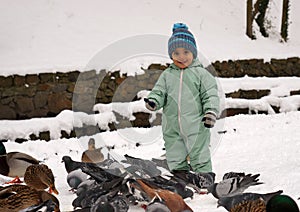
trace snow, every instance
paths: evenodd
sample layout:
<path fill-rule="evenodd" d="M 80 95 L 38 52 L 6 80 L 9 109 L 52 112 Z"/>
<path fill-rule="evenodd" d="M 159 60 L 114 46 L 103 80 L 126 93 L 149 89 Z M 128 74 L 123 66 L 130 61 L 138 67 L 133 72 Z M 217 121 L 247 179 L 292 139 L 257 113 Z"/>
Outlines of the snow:
<path fill-rule="evenodd" d="M 22 75 L 33 73 L 79 70 L 84 70 L 94 56 L 106 48 L 111 48 L 114 44 L 136 36 L 145 36 L 143 41 L 144 45 L 158 45 L 166 49 L 166 42 L 170 35 L 173 23 L 178 22 L 186 23 L 195 36 L 199 50 L 208 61 L 235 59 L 260 58 L 267 60 L 274 58 L 286 58 L 300 55 L 300 21 L 299 16 L 300 4 L 299 0 L 291 0 L 290 14 L 289 39 L 287 43 L 281 43 L 279 37 L 282 0 L 270 0 L 271 9 L 267 13 L 269 22 L 274 27 L 270 27 L 270 38 L 265 38 L 256 33 L 257 40 L 251 40 L 245 35 L 246 23 L 246 2 L 242 0 L 203 0 L 199 1 L 191 0 L 160 1 L 156 0 L 130 0 L 125 3 L 121 0 L 110 1 L 98 0 L 90 0 L 83 2 L 79 0 L 33 0 L 23 1 L 13 0 L 0 2 L 0 71 L 1 75 L 17 74 Z M 154 38 L 149 39 L 146 35 L 157 35 L 165 38 L 156 44 Z M 130 42 L 126 49 L 140 48 L 139 44 Z M 117 63 L 136 54 L 129 54 L 115 62 Z M 124 49 L 118 49 L 110 54 L 116 54 Z"/>
<path fill-rule="evenodd" d="M 66 72 L 76 70 L 84 71 L 94 68 L 98 70 L 105 68 L 109 71 L 119 70 L 121 74 L 132 76 L 139 74 L 151 63 L 169 64 L 166 46 L 174 22 L 186 22 L 196 39 L 201 61 L 206 65 L 217 60 L 260 58 L 268 61 L 272 58 L 300 57 L 300 21 L 299 17 L 300 1 L 291 0 L 290 15 L 289 38 L 288 43 L 280 42 L 279 31 L 280 27 L 282 0 L 270 0 L 271 8 L 267 11 L 270 37 L 266 38 L 259 35 L 254 24 L 257 40 L 251 40 L 245 36 L 246 1 L 240 0 L 192 0 L 180 1 L 138 0 L 120 1 L 88 0 L 83 2 L 79 0 L 24 0 L 0 1 L 0 75 L 6 76 L 16 74 L 21 75 L 50 72 Z M 299 90 L 300 79 L 296 77 L 282 77 L 274 78 L 245 76 L 241 78 L 218 78 L 221 94 L 244 90 L 256 90 L 267 89 L 271 91 L 269 95 L 257 100 L 236 99 L 226 98 L 223 103 L 223 108 L 248 108 L 254 111 L 266 111 L 269 115 L 239 115 L 219 120 L 212 132 L 211 150 L 213 159 L 213 168 L 219 181 L 225 172 L 234 171 L 261 174 L 260 179 L 265 183 L 247 190 L 262 193 L 281 189 L 296 200 L 299 206 L 300 186 L 300 156 L 300 114 L 297 110 L 300 106 L 299 95 L 290 96 L 290 91 Z M 107 131 L 109 123 L 117 122 L 115 112 L 129 120 L 134 120 L 133 112 L 146 112 L 142 98 L 146 96 L 148 91 L 140 91 L 138 95 L 141 99 L 133 102 L 114 102 L 106 105 L 98 104 L 94 106 L 95 115 L 64 110 L 55 118 L 38 118 L 16 121 L 0 120 L 0 139 L 9 139 L 4 143 L 8 151 L 19 151 L 27 153 L 45 162 L 54 171 L 62 211 L 72 211 L 71 201 L 76 197 L 69 190 L 66 180 L 67 174 L 61 161 L 65 154 L 79 161 L 82 153 L 87 147 L 88 136 L 78 138 L 60 139 L 62 129 L 68 133 L 75 127 L 86 125 L 98 126 Z M 159 157 L 164 154 L 161 126 L 146 128 L 129 128 L 99 133 L 93 136 L 96 141 L 96 146 L 116 146 L 112 153 L 117 158 L 126 153 L 133 156 L 145 158 Z M 197 212 L 226 211 L 222 208 L 216 208 L 216 201 L 212 195 L 196 195 L 193 200 L 185 200 Z M 28 141 L 21 144 L 12 141 L 18 138 L 25 138 L 43 131 L 50 131 L 51 140 L 47 142 L 42 140 Z M 280 114 L 275 114 L 271 106 L 280 107 Z M 11 178 L 0 175 L 0 184 Z M 151 111 L 150 122 L 154 121 L 157 113 Z M 130 211 L 144 211 L 137 206 L 133 206 Z M 137 148 L 136 143 L 142 144 Z"/>
<path fill-rule="evenodd" d="M 14 140 L 17 138 L 22 138 L 29 139 L 31 134 L 39 135 L 39 132 L 50 131 L 50 139 L 57 139 L 61 137 L 61 132 L 62 130 L 70 134 L 71 130 L 77 127 L 82 127 L 83 125 L 96 126 L 103 130 L 109 130 L 109 124 L 114 123 L 118 123 L 115 113 L 130 121 L 136 120 L 133 113 L 141 112 L 150 113 L 149 120 L 151 124 L 156 118 L 157 113 L 162 113 L 162 110 L 152 112 L 146 109 L 143 98 L 147 96 L 150 91 L 142 90 L 137 93 L 138 100 L 130 102 L 114 102 L 107 104 L 97 103 L 93 108 L 96 114 L 87 114 L 83 112 L 75 112 L 68 110 L 62 111 L 58 116 L 51 118 L 34 118 L 27 120 L 0 120 L 0 139 L 7 139 Z M 247 90 L 251 90 L 270 89 L 270 95 L 257 99 L 249 99 L 225 98 L 222 106 L 222 110 L 232 108 L 249 108 L 249 114 L 252 110 L 257 113 L 260 111 L 264 111 L 270 114 L 276 114 L 272 106 L 279 108 L 280 112 L 284 112 L 297 111 L 300 106 L 300 95 L 296 95 L 290 96 L 290 91 L 299 89 L 300 82 L 300 78 L 296 77 L 287 77 L 271 78 L 263 77 L 253 78 L 245 76 L 247 77 L 233 79 L 219 78 L 220 88 L 220 95 L 236 91 L 240 89 Z"/>
<path fill-rule="evenodd" d="M 271 91 L 270 95 L 280 97 L 288 96 L 290 95 L 290 91 L 295 91 L 299 89 L 300 81 L 299 77 L 276 77 L 272 78 L 264 77 L 252 77 L 244 76 L 246 77 L 236 78 L 217 78 L 220 82 L 221 87 L 224 93 L 230 93 L 240 90 L 238 89 L 245 90 L 264 90 L 266 89 Z"/>
<path fill-rule="evenodd" d="M 216 177 L 217 182 L 221 179 L 224 173 L 231 171 L 250 173 L 261 173 L 260 179 L 264 184 L 250 188 L 246 191 L 262 193 L 270 192 L 282 189 L 285 194 L 289 195 L 297 201 L 298 205 L 300 205 L 298 200 L 300 187 L 299 181 L 300 173 L 300 168 L 298 164 L 300 163 L 300 133 L 299 129 L 300 125 L 300 111 L 268 115 L 240 115 L 225 118 L 222 130 L 226 131 L 215 146 L 212 155 L 213 167 Z M 90 137 L 86 136 L 85 137 L 65 139 L 54 139 L 48 142 L 39 140 L 35 141 L 28 141 L 20 144 L 13 142 L 8 142 L 4 143 L 8 151 L 19 151 L 27 153 L 41 160 L 51 168 L 55 176 L 55 183 L 57 188 L 60 193 L 57 197 L 60 201 L 62 211 L 69 211 L 73 209 L 71 203 L 75 197 L 69 190 L 66 180 L 67 173 L 61 160 L 64 155 L 69 155 L 75 160 L 80 161 L 82 152 L 87 148 L 87 143 Z M 120 158 L 126 153 L 133 156 L 148 159 L 157 158 L 164 154 L 163 148 L 163 141 L 161 135 L 161 127 L 159 126 L 147 129 L 129 128 L 116 131 L 99 133 L 93 136 L 95 138 L 97 147 L 104 146 L 115 146 L 113 154 Z M 216 200 L 212 195 L 203 195 L 195 194 L 194 199 L 187 199 L 186 202 L 193 208 L 195 212 L 200 211 L 206 212 L 225 211 L 225 208 L 216 208 L 217 205 Z M 141 141 L 137 135 L 145 135 L 150 139 L 137 148 L 135 142 Z M 131 206 L 129 211 L 135 212 L 144 211 L 139 206 Z M 1 182 L 7 181 L 9 178 L 0 176 Z"/>

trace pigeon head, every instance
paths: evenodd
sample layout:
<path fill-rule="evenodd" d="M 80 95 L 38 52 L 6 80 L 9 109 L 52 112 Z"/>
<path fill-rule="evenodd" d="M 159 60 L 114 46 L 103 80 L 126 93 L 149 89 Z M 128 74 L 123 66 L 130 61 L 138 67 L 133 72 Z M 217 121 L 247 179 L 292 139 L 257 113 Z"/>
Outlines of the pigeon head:
<path fill-rule="evenodd" d="M 207 187 L 207 191 L 208 193 L 212 193 L 213 194 L 214 193 L 216 189 L 217 183 L 215 183 Z"/>
<path fill-rule="evenodd" d="M 71 157 L 69 156 L 63 156 L 62 161 L 62 162 L 67 163 L 72 161 Z"/>

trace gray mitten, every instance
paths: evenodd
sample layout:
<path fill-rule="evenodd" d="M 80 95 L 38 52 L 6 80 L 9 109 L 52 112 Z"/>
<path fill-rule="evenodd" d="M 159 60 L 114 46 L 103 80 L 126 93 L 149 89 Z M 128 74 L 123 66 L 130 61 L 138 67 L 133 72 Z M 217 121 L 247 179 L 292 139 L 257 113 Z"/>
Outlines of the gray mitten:
<path fill-rule="evenodd" d="M 155 111 L 156 107 L 156 106 L 155 102 L 152 101 L 147 98 L 144 98 L 144 100 L 146 104 L 145 103 L 146 108 L 152 111 Z"/>
<path fill-rule="evenodd" d="M 216 121 L 216 115 L 212 113 L 209 112 L 205 114 L 202 120 L 202 122 L 205 124 L 203 125 L 207 128 L 211 128 L 215 126 L 214 125 Z"/>

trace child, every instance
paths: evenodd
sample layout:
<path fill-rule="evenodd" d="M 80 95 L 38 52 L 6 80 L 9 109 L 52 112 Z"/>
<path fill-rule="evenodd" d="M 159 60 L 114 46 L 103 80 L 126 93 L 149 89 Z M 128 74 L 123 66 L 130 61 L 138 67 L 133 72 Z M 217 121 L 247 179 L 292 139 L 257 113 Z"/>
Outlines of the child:
<path fill-rule="evenodd" d="M 219 109 L 219 101 L 217 84 L 215 78 L 202 66 L 197 58 L 197 49 L 194 37 L 185 24 L 179 23 L 173 25 L 173 33 L 168 42 L 168 53 L 173 62 L 161 75 L 151 92 L 145 100 L 147 108 L 152 111 L 163 108 L 162 122 L 163 138 L 165 142 L 166 157 L 169 168 L 173 173 L 186 173 L 190 168 L 186 157 L 190 157 L 190 165 L 193 171 L 198 173 L 202 172 L 212 172 L 211 158 L 209 149 L 210 137 L 210 129 L 214 126 Z"/>

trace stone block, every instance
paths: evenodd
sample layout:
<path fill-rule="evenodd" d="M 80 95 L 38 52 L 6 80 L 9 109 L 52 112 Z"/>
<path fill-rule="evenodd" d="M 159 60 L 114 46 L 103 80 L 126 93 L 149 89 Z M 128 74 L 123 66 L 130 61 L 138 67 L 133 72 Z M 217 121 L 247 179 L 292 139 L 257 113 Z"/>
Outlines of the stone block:
<path fill-rule="evenodd" d="M 65 93 L 53 93 L 48 95 L 48 106 L 49 112 L 56 114 L 57 114 L 63 110 L 68 109 L 72 109 L 72 100 L 67 97 Z"/>
<path fill-rule="evenodd" d="M 34 104 L 35 108 L 35 109 L 45 107 L 47 105 L 48 97 L 49 93 L 47 92 L 37 92 L 33 99 Z"/>
<path fill-rule="evenodd" d="M 0 120 L 9 119 L 7 120 L 12 120 L 16 119 L 17 115 L 15 111 L 10 107 L 9 106 L 0 104 Z"/>
<path fill-rule="evenodd" d="M 55 76 L 55 74 L 51 73 L 41 73 L 40 75 L 39 73 L 40 82 L 43 83 L 50 82 L 54 82 L 56 81 Z"/>
<path fill-rule="evenodd" d="M 14 101 L 16 104 L 16 108 L 18 113 L 20 112 L 22 114 L 30 112 L 34 110 L 34 106 L 32 98 L 21 96 L 16 96 L 14 97 Z"/>
<path fill-rule="evenodd" d="M 40 80 L 38 76 L 39 75 L 33 74 L 29 74 L 25 76 L 25 82 L 30 85 L 37 85 L 40 81 Z"/>
<path fill-rule="evenodd" d="M 24 86 L 25 84 L 25 77 L 24 76 L 14 75 L 13 77 L 14 81 L 14 85 L 17 86 Z"/>

